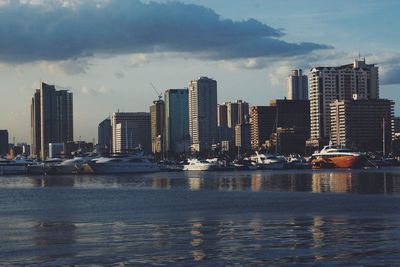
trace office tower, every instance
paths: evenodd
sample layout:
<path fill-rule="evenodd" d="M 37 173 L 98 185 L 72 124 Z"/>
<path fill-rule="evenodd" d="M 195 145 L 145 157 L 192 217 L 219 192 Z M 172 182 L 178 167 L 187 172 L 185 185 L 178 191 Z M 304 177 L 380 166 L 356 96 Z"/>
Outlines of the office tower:
<path fill-rule="evenodd" d="M 230 102 L 226 103 L 227 107 L 227 124 L 229 128 L 235 128 L 236 125 L 239 124 L 245 123 L 248 118 L 249 114 L 249 105 L 247 102 L 240 100 L 235 101 L 237 102 Z"/>
<path fill-rule="evenodd" d="M 67 90 L 56 90 L 55 86 L 41 82 L 40 89 L 35 91 L 31 105 L 31 124 L 32 148 L 32 153 L 36 156 L 45 159 L 49 153 L 49 143 L 61 143 L 73 140 L 73 94 Z"/>
<path fill-rule="evenodd" d="M 98 126 L 98 142 L 99 152 L 102 154 L 107 154 L 111 153 L 112 149 L 112 132 L 111 119 L 109 118 L 105 118 Z"/>
<path fill-rule="evenodd" d="M 322 143 L 328 143 L 330 136 L 330 104 L 336 100 L 351 100 L 354 94 L 370 99 L 379 99 L 378 67 L 373 64 L 366 64 L 365 59 L 356 59 L 354 63 L 337 67 L 317 67 L 310 70 L 310 105 L 311 127 L 311 145 L 318 146 Z"/>
<path fill-rule="evenodd" d="M 160 99 L 156 101 L 153 101 L 153 103 L 150 107 L 151 123 L 151 132 L 152 148 L 152 152 L 153 154 L 160 153 L 163 151 L 164 141 L 163 143 L 164 138 L 164 134 L 165 130 L 164 129 L 165 125 L 164 120 L 164 101 Z"/>
<path fill-rule="evenodd" d="M 308 140 L 310 136 L 310 105 L 308 100 L 290 100 L 285 99 L 281 100 L 272 100 L 269 105 L 276 108 L 275 127 L 274 127 L 270 145 L 276 153 L 285 154 L 292 154 L 290 153 L 302 154 L 305 152 L 306 140 Z"/>
<path fill-rule="evenodd" d="M 113 147 L 113 152 L 116 153 L 132 152 L 132 151 L 140 146 L 145 153 L 151 153 L 151 118 L 150 113 L 142 112 L 115 112 L 112 116 L 112 125 Z"/>
<path fill-rule="evenodd" d="M 227 109 L 227 105 L 226 103 L 222 103 L 217 105 L 217 126 L 220 127 L 226 127 L 228 126 L 228 122 L 227 120 L 228 116 Z"/>
<path fill-rule="evenodd" d="M 391 151 L 392 141 L 394 138 L 394 102 L 386 99 L 367 99 L 344 100 L 336 100 L 330 104 L 331 112 L 330 111 L 331 121 L 331 140 L 333 144 L 363 151 L 381 151 L 385 150 L 386 154 Z M 385 148 L 383 145 L 385 142 Z"/>
<path fill-rule="evenodd" d="M 65 158 L 66 155 L 65 150 L 65 144 L 63 143 L 49 143 L 49 151 L 48 158 Z"/>
<path fill-rule="evenodd" d="M 251 125 L 248 123 L 244 123 L 242 124 L 237 124 L 235 127 L 235 145 L 238 149 L 238 153 L 246 152 L 247 151 L 251 150 Z"/>
<path fill-rule="evenodd" d="M 266 141 L 271 139 L 271 136 L 275 127 L 276 121 L 276 107 L 268 106 L 254 106 L 250 108 L 251 145 L 253 150 L 257 150 L 261 147 L 265 145 Z"/>
<path fill-rule="evenodd" d="M 238 108 L 238 112 L 237 123 L 235 124 L 244 124 L 249 123 L 249 103 L 245 102 L 247 101 L 238 100 L 236 101 Z"/>
<path fill-rule="evenodd" d="M 210 150 L 213 144 L 215 144 L 217 140 L 217 83 L 215 80 L 205 77 L 200 77 L 198 80 L 192 80 L 189 84 L 189 132 L 191 140 L 192 150 L 199 152 L 204 152 Z"/>
<path fill-rule="evenodd" d="M 32 98 L 31 107 L 31 139 L 32 145 L 31 143 L 32 148 L 31 152 L 34 157 L 40 157 L 41 145 L 41 129 L 40 125 L 41 121 L 40 110 L 40 89 L 37 89 L 34 94 Z"/>
<path fill-rule="evenodd" d="M 288 94 L 287 99 L 292 100 L 307 100 L 308 98 L 308 85 L 307 76 L 302 74 L 302 70 L 300 69 L 295 69 L 297 70 L 292 70 L 292 74 L 288 76 Z"/>
<path fill-rule="evenodd" d="M 399 133 L 400 133 L 400 117 L 395 117 L 394 120 L 394 130 L 396 134 Z"/>
<path fill-rule="evenodd" d="M 8 130 L 0 130 L 0 157 L 7 155 L 9 146 L 9 141 Z"/>
<path fill-rule="evenodd" d="M 190 146 L 189 125 L 189 121 L 188 112 L 189 108 L 188 101 L 188 89 L 167 89 L 164 94 L 165 106 L 165 148 L 168 153 L 173 155 L 187 152 Z"/>

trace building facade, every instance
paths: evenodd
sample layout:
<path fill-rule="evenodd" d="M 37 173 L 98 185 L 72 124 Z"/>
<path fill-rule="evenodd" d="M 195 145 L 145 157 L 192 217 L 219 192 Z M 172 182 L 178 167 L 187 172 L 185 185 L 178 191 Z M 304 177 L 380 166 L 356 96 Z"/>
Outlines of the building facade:
<path fill-rule="evenodd" d="M 248 123 L 243 123 L 241 124 L 237 124 L 235 127 L 235 145 L 238 149 L 238 153 L 243 153 L 248 151 L 251 150 L 251 125 Z"/>
<path fill-rule="evenodd" d="M 288 94 L 287 99 L 292 100 L 308 100 L 308 80 L 307 76 L 302 74 L 302 70 L 300 69 L 295 69 L 297 70 L 292 70 L 292 74 L 288 76 Z"/>
<path fill-rule="evenodd" d="M 0 157 L 6 156 L 8 152 L 9 146 L 9 139 L 8 130 L 0 130 Z"/>
<path fill-rule="evenodd" d="M 310 137 L 310 105 L 308 100 L 292 100 L 284 99 L 282 100 L 274 100 L 270 102 L 271 107 L 275 107 L 276 112 L 275 123 L 271 140 L 271 148 L 277 153 L 288 155 L 292 153 L 301 154 L 305 153 L 306 142 Z"/>
<path fill-rule="evenodd" d="M 65 90 L 56 90 L 55 86 L 41 82 L 39 90 L 36 90 L 32 99 L 31 108 L 31 125 L 32 151 L 33 155 L 42 159 L 45 159 L 49 154 L 49 143 L 62 143 L 70 141 L 73 141 L 73 97 L 72 92 Z"/>
<path fill-rule="evenodd" d="M 337 67 L 318 67 L 311 69 L 309 78 L 310 92 L 310 105 L 311 127 L 311 144 L 316 147 L 321 143 L 325 143 L 329 142 L 330 134 L 330 104 L 336 100 L 351 100 L 354 94 L 367 99 L 379 99 L 379 88 L 378 67 L 373 64 L 366 64 L 365 59 L 357 59 L 354 63 Z"/>
<path fill-rule="evenodd" d="M 115 112 L 112 116 L 112 121 L 113 153 L 124 153 L 131 152 L 139 147 L 147 154 L 151 153 L 151 118 L 150 113 L 142 112 Z"/>
<path fill-rule="evenodd" d="M 220 127 L 228 127 L 228 110 L 227 103 L 217 104 L 217 126 Z"/>
<path fill-rule="evenodd" d="M 103 154 L 108 154 L 112 152 L 112 130 L 111 119 L 107 118 L 98 124 L 98 148 L 100 153 Z"/>
<path fill-rule="evenodd" d="M 188 108 L 189 110 L 188 101 L 188 89 L 167 89 L 164 94 L 165 106 L 165 148 L 167 153 L 173 155 L 185 153 L 188 151 L 190 146 Z"/>
<path fill-rule="evenodd" d="M 215 144 L 217 140 L 217 83 L 215 80 L 205 77 L 200 77 L 198 80 L 192 80 L 189 84 L 189 132 L 191 143 L 191 147 L 193 151 L 204 152 L 211 150 L 213 144 Z"/>
<path fill-rule="evenodd" d="M 271 136 L 276 125 L 276 107 L 270 106 L 252 106 L 250 109 L 250 116 L 251 146 L 253 150 L 258 150 L 265 145 L 266 141 L 270 140 Z"/>
<path fill-rule="evenodd" d="M 331 112 L 330 111 L 331 121 L 331 140 L 333 144 L 350 148 L 362 151 L 385 151 L 386 154 L 392 151 L 392 142 L 394 139 L 394 102 L 386 99 L 361 99 L 359 100 L 347 100 L 339 101 L 337 100 L 330 104 Z"/>
<path fill-rule="evenodd" d="M 151 131 L 152 149 L 152 153 L 154 154 L 158 154 L 164 151 L 164 136 L 165 132 L 164 111 L 164 101 L 160 99 L 159 100 L 152 102 L 154 103 L 150 106 L 151 124 Z"/>

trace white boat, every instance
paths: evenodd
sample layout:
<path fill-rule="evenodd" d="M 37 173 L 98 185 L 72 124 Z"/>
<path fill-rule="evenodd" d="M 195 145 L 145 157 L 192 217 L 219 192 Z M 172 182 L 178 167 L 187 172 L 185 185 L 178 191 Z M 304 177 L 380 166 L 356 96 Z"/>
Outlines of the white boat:
<path fill-rule="evenodd" d="M 12 160 L 2 159 L 0 161 L 0 175 L 21 174 L 26 174 L 27 172 L 27 165 L 32 161 L 28 161 L 26 158 L 22 157 L 18 157 Z"/>
<path fill-rule="evenodd" d="M 302 157 L 299 155 L 293 155 L 293 154 L 286 158 L 287 163 L 286 163 L 285 167 L 289 169 L 310 169 L 312 165 L 311 162 L 307 161 L 304 157 Z"/>
<path fill-rule="evenodd" d="M 139 173 L 156 172 L 160 171 L 160 167 L 155 163 L 151 162 L 151 158 L 145 156 L 141 153 L 135 153 L 137 154 L 121 155 L 109 157 L 101 157 L 93 159 L 87 162 L 87 163 L 95 174 L 105 174 L 128 173 Z"/>
<path fill-rule="evenodd" d="M 72 159 L 68 159 L 53 165 L 49 166 L 48 170 L 47 171 L 48 174 L 75 174 L 79 172 L 80 167 L 88 161 L 81 157 L 76 157 Z"/>
<path fill-rule="evenodd" d="M 27 173 L 33 175 L 42 175 L 47 173 L 50 168 L 54 165 L 60 164 L 63 160 L 59 158 L 51 158 L 53 159 L 48 159 L 42 162 L 33 161 L 33 162 L 28 163 L 27 168 Z"/>
<path fill-rule="evenodd" d="M 256 152 L 257 153 L 249 158 L 256 163 L 259 167 L 260 170 L 284 169 L 284 168 L 286 161 L 284 157 L 281 157 L 270 154 L 260 154 Z"/>
<path fill-rule="evenodd" d="M 191 159 L 189 160 L 187 165 L 184 165 L 183 170 L 186 171 L 206 171 L 215 170 L 218 164 L 212 163 L 206 160 Z"/>

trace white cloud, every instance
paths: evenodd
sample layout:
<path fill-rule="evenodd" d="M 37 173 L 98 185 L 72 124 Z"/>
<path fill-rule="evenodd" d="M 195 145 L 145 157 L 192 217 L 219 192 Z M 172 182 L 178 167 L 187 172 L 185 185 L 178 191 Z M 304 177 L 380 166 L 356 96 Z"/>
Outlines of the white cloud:
<path fill-rule="evenodd" d="M 110 88 L 103 86 L 102 86 L 98 88 L 91 88 L 86 86 L 82 86 L 84 87 L 81 87 L 80 92 L 81 93 L 84 95 L 91 96 L 101 95 L 110 93 L 112 90 Z"/>
<path fill-rule="evenodd" d="M 51 73 L 57 74 L 70 75 L 85 74 L 91 65 L 88 60 L 84 59 L 69 59 L 71 60 L 57 61 L 43 61 L 41 66 Z"/>

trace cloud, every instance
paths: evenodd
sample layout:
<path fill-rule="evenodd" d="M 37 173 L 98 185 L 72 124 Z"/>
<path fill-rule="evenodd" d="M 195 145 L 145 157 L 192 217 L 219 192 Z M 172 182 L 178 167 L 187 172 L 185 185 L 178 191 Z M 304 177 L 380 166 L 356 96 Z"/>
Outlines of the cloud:
<path fill-rule="evenodd" d="M 125 73 L 122 71 L 116 71 L 114 74 L 114 76 L 118 79 L 123 79 L 125 77 Z"/>
<path fill-rule="evenodd" d="M 52 73 L 59 74 L 73 75 L 85 73 L 87 72 L 91 65 L 86 59 L 80 59 L 76 58 L 74 59 L 65 60 L 59 61 L 44 61 L 42 62 L 42 66 L 47 70 Z"/>
<path fill-rule="evenodd" d="M 95 96 L 109 93 L 112 91 L 108 88 L 104 86 L 102 86 L 98 88 L 88 88 L 90 87 L 83 86 L 82 88 L 81 86 L 80 93 L 82 93 L 84 95 L 91 96 Z"/>
<path fill-rule="evenodd" d="M 71 0 L 60 0 L 56 1 L 42 0 L 31 1 L 3 0 L 0 10 L 0 61 L 11 63 L 18 63 L 38 61 L 65 61 L 97 55 L 132 54 L 147 54 L 169 52 L 185 53 L 197 58 L 212 60 L 225 60 L 266 57 L 287 57 L 306 54 L 316 50 L 331 48 L 330 46 L 309 42 L 293 43 L 287 42 L 281 39 L 284 35 L 283 31 L 269 26 L 259 21 L 252 19 L 237 21 L 222 18 L 211 9 L 196 5 L 177 2 L 158 3 L 154 2 L 144 3 L 138 0 L 89 0 L 85 1 Z M 78 72 L 67 67 L 71 73 Z"/>
<path fill-rule="evenodd" d="M 383 85 L 398 84 L 400 83 L 400 63 L 396 65 L 388 67 L 388 68 L 381 72 L 380 83 L 381 84 Z"/>

